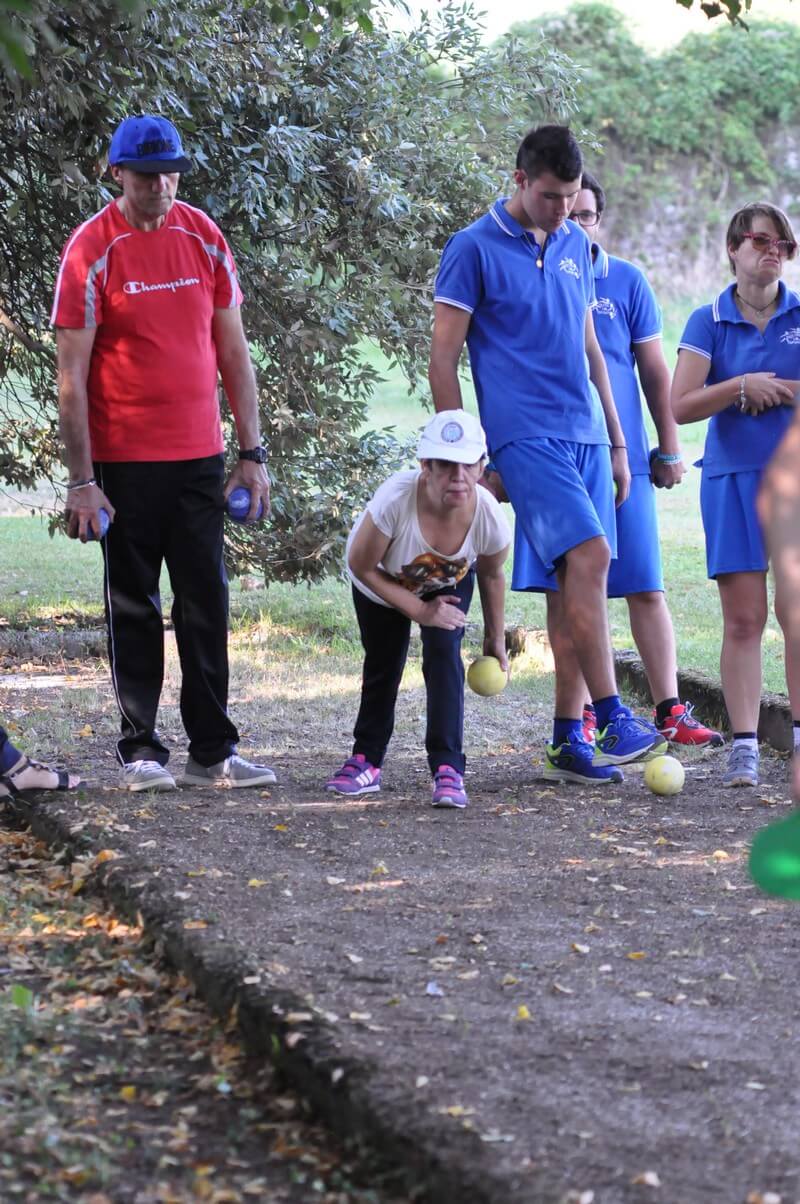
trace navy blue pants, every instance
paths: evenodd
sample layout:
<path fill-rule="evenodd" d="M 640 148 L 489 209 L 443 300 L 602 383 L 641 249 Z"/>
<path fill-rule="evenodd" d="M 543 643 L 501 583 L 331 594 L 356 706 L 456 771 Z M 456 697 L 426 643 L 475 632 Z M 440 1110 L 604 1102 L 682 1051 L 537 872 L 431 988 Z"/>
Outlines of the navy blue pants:
<path fill-rule="evenodd" d="M 184 461 L 102 463 L 94 465 L 98 483 L 116 509 L 116 518 L 103 542 L 105 601 L 110 668 L 121 717 L 121 738 L 117 744 L 120 763 L 150 759 L 166 765 L 170 753 L 155 728 L 164 672 L 164 638 L 159 584 L 162 562 L 167 566 L 174 595 L 172 615 L 182 674 L 180 709 L 192 757 L 203 766 L 215 765 L 234 752 L 239 735 L 227 715 L 228 673 L 228 583 L 223 561 L 224 467 L 222 455 Z"/>
<path fill-rule="evenodd" d="M 4 728 L 0 725 L 0 773 L 5 773 L 15 765 L 19 760 L 22 754 L 11 744 L 8 734 Z"/>
<path fill-rule="evenodd" d="M 377 604 L 353 587 L 353 598 L 365 655 L 360 706 L 354 730 L 353 754 L 362 753 L 374 766 L 381 766 L 394 728 L 396 700 L 409 648 L 411 620 L 397 610 Z M 463 774 L 466 762 L 463 750 L 464 672 L 461 651 L 464 629 L 450 630 L 421 626 L 422 660 L 427 699 L 426 749 L 431 772 L 435 773 L 443 764 Z M 458 595 L 460 609 L 467 614 L 474 589 L 474 572 L 470 571 L 456 588 L 448 588 L 445 593 Z"/>

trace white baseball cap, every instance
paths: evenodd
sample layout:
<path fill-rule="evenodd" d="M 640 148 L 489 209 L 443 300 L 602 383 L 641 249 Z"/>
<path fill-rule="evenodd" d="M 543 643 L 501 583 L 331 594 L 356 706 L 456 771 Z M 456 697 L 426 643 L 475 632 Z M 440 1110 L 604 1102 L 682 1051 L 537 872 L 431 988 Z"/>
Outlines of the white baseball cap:
<path fill-rule="evenodd" d="M 422 459 L 434 459 L 467 464 L 474 464 L 487 454 L 486 438 L 478 419 L 462 409 L 440 411 L 430 420 L 421 433 L 417 448 L 417 458 Z"/>

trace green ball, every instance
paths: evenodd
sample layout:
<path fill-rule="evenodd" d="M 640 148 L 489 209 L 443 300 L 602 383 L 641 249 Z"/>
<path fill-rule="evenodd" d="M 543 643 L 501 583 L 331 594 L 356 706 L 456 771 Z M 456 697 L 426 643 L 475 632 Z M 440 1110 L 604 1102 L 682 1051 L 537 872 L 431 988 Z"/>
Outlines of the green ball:
<path fill-rule="evenodd" d="M 761 829 L 754 838 L 751 850 L 749 864 L 751 876 L 758 887 L 766 893 L 790 899 L 800 899 L 800 811 L 796 811 L 785 819 L 772 823 Z"/>

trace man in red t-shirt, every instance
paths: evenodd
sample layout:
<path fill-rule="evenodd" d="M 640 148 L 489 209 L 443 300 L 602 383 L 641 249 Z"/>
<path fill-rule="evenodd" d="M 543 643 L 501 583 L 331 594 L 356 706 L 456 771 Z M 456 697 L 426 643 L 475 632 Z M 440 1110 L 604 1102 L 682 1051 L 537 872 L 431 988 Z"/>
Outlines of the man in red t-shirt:
<path fill-rule="evenodd" d="M 166 766 L 169 754 L 155 727 L 165 662 L 158 577 L 166 562 L 174 592 L 173 619 L 182 669 L 181 712 L 190 743 L 184 783 L 256 786 L 276 781 L 273 771 L 236 756 L 238 734 L 227 713 L 228 671 L 228 587 L 223 561 L 224 499 L 239 485 L 251 490 L 250 522 L 269 507 L 269 481 L 260 439 L 256 383 L 241 319 L 241 293 L 232 256 L 221 232 L 203 212 L 175 199 L 181 174 L 191 168 L 174 125 L 161 116 L 127 117 L 112 136 L 108 165 L 122 195 L 72 232 L 61 257 L 52 315 L 57 337 L 60 423 L 69 471 L 66 508 L 68 534 L 83 541 L 99 533 L 101 508 L 112 521 L 103 543 L 105 600 L 110 666 L 121 717 L 121 784 L 129 790 L 174 790 L 176 782 Z M 220 374 L 237 426 L 241 458 L 225 482 L 218 392 Z"/>

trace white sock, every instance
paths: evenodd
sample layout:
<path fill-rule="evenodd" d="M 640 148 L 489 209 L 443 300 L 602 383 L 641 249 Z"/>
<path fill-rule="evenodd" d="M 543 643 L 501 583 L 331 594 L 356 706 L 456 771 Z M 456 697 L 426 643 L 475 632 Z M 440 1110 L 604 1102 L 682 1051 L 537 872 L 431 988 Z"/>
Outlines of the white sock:
<path fill-rule="evenodd" d="M 746 747 L 751 748 L 757 751 L 758 749 L 758 741 L 756 737 L 746 737 L 744 738 L 740 737 L 733 740 L 733 747 Z"/>
<path fill-rule="evenodd" d="M 800 724 L 793 724 L 793 745 L 795 752 L 800 748 Z"/>

